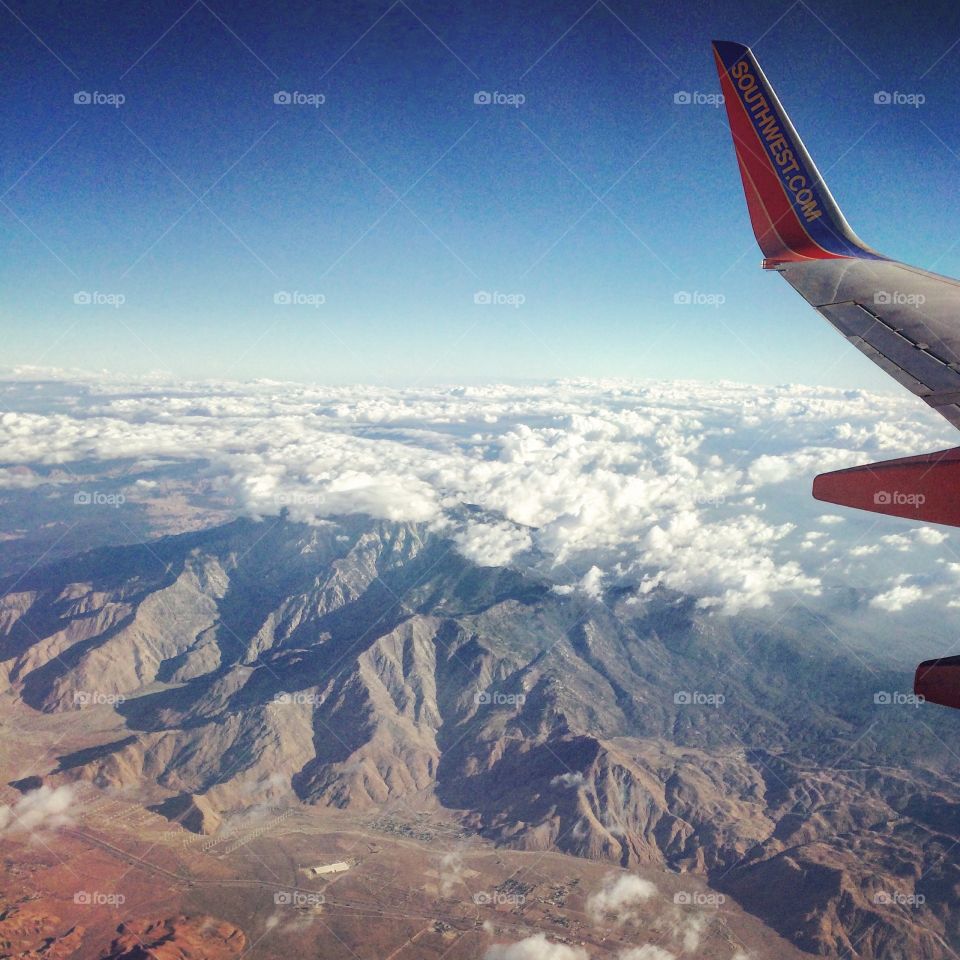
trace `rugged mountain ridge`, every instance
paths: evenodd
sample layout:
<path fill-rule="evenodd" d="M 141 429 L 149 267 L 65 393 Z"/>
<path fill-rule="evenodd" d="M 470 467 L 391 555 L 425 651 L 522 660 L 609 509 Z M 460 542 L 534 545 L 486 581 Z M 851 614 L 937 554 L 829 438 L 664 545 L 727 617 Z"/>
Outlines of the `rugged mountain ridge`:
<path fill-rule="evenodd" d="M 945 942 L 957 945 L 956 872 L 948 851 L 960 837 L 960 793 L 952 758 L 935 744 L 956 735 L 955 718 L 927 713 L 922 729 L 903 709 L 874 704 L 874 692 L 905 689 L 902 674 L 838 650 L 826 631 L 798 617 L 770 628 L 746 618 L 726 619 L 700 612 L 692 599 L 656 591 L 640 604 L 629 596 L 566 594 L 518 571 L 472 565 L 441 534 L 422 526 L 346 517 L 318 526 L 244 520 L 139 546 L 100 550 L 6 581 L 0 590 L 0 665 L 23 709 L 74 716 L 74 711 L 116 714 L 115 735 L 61 758 L 55 776 L 144 790 L 148 800 L 182 811 L 200 804 L 210 816 L 282 799 L 368 811 L 388 805 L 441 805 L 460 812 L 464 823 L 500 843 L 703 874 L 808 951 L 940 957 Z"/>

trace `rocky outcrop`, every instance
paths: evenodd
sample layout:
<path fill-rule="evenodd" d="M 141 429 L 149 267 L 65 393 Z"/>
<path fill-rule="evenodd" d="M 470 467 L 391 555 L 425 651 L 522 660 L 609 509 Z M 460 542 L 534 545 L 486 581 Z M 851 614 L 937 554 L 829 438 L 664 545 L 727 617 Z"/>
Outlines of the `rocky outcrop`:
<path fill-rule="evenodd" d="M 241 956 L 246 945 L 246 937 L 240 929 L 226 922 L 209 917 L 194 917 L 179 916 L 166 919 L 129 921 L 120 925 L 117 936 L 103 955 L 101 960 L 232 960 Z"/>

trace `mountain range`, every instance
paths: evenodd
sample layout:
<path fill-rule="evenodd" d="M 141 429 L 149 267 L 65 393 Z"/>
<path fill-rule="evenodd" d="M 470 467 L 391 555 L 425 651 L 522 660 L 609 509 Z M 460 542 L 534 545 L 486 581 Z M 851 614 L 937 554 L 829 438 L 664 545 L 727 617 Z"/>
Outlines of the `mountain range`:
<path fill-rule="evenodd" d="M 646 593 L 560 589 L 539 575 L 469 562 L 442 529 L 351 515 L 308 526 L 282 518 L 243 520 L 132 546 L 100 548 L 7 578 L 0 587 L 0 670 L 9 687 L 2 706 L 5 726 L 27 715 L 55 715 L 87 736 L 83 745 L 8 778 L 16 785 L 80 781 L 105 790 L 136 791 L 146 805 L 197 833 L 215 833 L 224 817 L 289 802 L 355 812 L 443 810 L 455 815 L 463 830 L 505 848 L 560 852 L 616 865 L 697 874 L 805 951 L 832 956 L 939 957 L 960 946 L 956 845 L 960 840 L 957 720 L 941 709 L 910 702 L 910 679 L 896 664 L 866 657 L 831 625 L 798 605 L 779 619 L 719 616 L 689 597 L 659 588 Z"/>

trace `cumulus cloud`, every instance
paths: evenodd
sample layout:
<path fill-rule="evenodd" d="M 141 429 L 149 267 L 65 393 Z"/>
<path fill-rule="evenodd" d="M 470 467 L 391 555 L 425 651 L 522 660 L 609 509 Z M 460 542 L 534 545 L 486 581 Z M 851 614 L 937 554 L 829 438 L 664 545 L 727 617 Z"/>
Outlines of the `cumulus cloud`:
<path fill-rule="evenodd" d="M 899 612 L 907 607 L 928 598 L 928 594 L 921 586 L 907 582 L 907 577 L 903 575 L 895 579 L 892 586 L 886 591 L 875 595 L 870 601 L 870 605 L 879 609 L 889 612 Z"/>
<path fill-rule="evenodd" d="M 440 860 L 439 871 L 440 889 L 442 896 L 447 897 L 451 896 L 457 886 L 463 882 L 464 867 L 461 854 L 457 851 L 452 851 L 443 855 Z"/>
<path fill-rule="evenodd" d="M 71 823 L 70 812 L 75 800 L 74 788 L 69 785 L 64 785 L 54 788 L 44 785 L 37 789 L 27 792 L 12 805 L 0 805 L 0 834 L 51 829 Z"/>
<path fill-rule="evenodd" d="M 538 934 L 508 945 L 493 945 L 483 954 L 483 960 L 590 960 L 589 955 L 583 948 L 548 941 L 544 934 Z M 617 955 L 617 960 L 678 960 L 677 954 L 657 945 L 647 943 L 643 945 L 622 950 Z M 733 960 L 747 960 L 746 954 L 735 954 Z"/>
<path fill-rule="evenodd" d="M 814 596 L 821 592 L 817 576 L 807 575 L 796 560 L 777 561 L 774 547 L 796 529 L 793 524 L 772 525 L 756 516 L 746 515 L 713 523 L 704 531 L 696 518 L 688 513 L 673 516 L 664 526 L 656 525 L 647 533 L 646 544 L 649 554 L 660 559 L 662 568 L 651 581 L 701 598 L 701 605 L 719 607 L 723 612 L 734 614 L 745 608 L 766 606 L 773 592 L 790 589 Z"/>
<path fill-rule="evenodd" d="M 677 960 L 675 954 L 661 947 L 651 944 L 646 944 L 639 947 L 631 948 L 619 954 L 618 960 Z"/>
<path fill-rule="evenodd" d="M 508 945 L 496 944 L 488 947 L 483 956 L 485 960 L 589 960 L 587 952 L 579 947 L 549 941 L 544 934 L 540 933 Z"/>
<path fill-rule="evenodd" d="M 589 896 L 586 903 L 587 912 L 596 924 L 612 917 L 617 925 L 623 924 L 635 918 L 637 906 L 653 897 L 657 891 L 656 886 L 651 882 L 632 874 L 612 874 L 605 876 L 600 889 Z"/>
<path fill-rule="evenodd" d="M 808 448 L 781 455 L 762 455 L 757 457 L 750 466 L 748 473 L 749 479 L 758 486 L 782 483 L 787 480 L 801 476 L 809 476 L 817 473 L 855 465 L 857 461 L 853 452 L 831 448 Z"/>
<path fill-rule="evenodd" d="M 674 929 L 674 936 L 678 938 L 682 944 L 684 953 L 691 954 L 697 951 L 700 945 L 702 933 L 706 925 L 706 916 L 701 913 L 694 913 L 686 916 Z"/>
<path fill-rule="evenodd" d="M 925 527 L 916 528 L 913 532 L 914 537 L 918 542 L 929 545 L 938 545 L 944 542 L 947 538 L 947 534 L 940 530 L 931 527 L 923 526 Z"/>
<path fill-rule="evenodd" d="M 558 775 L 552 778 L 550 782 L 550 787 L 578 787 L 584 783 L 584 776 L 580 771 L 573 773 L 566 773 Z"/>
<path fill-rule="evenodd" d="M 911 538 L 903 534 L 891 534 L 880 537 L 880 540 L 887 548 L 902 552 L 908 551 L 912 544 Z"/>
<path fill-rule="evenodd" d="M 871 557 L 878 533 L 862 544 L 853 520 L 813 512 L 797 517 L 809 502 L 809 478 L 816 472 L 884 456 L 887 451 L 943 446 L 934 415 L 917 411 L 909 399 L 822 388 L 611 381 L 566 381 L 528 386 L 426 387 L 325 387 L 274 383 L 170 383 L 156 377 L 124 382 L 93 375 L 38 402 L 34 370 L 24 370 L 4 388 L 5 411 L 0 417 L 0 490 L 42 497 L 83 477 L 111 475 L 123 463 L 127 504 L 147 503 L 166 494 L 151 472 L 173 464 L 190 467 L 250 515 L 265 518 L 286 509 L 291 519 L 312 522 L 337 514 L 362 512 L 381 518 L 424 522 L 449 535 L 461 553 L 478 564 L 531 566 L 562 590 L 603 598 L 615 591 L 634 590 L 639 601 L 661 587 L 693 595 L 705 607 L 727 614 L 769 606 L 779 595 L 813 600 L 824 592 L 824 558 L 834 554 Z M 940 545 L 943 533 L 923 526 L 884 545 L 884 553 Z M 813 525 L 829 525 L 837 540 L 809 536 Z"/>
<path fill-rule="evenodd" d="M 507 566 L 520 554 L 530 549 L 532 545 L 531 535 L 527 530 L 507 523 L 499 522 L 482 523 L 468 522 L 462 529 L 456 532 L 453 539 L 464 556 L 482 566 Z"/>

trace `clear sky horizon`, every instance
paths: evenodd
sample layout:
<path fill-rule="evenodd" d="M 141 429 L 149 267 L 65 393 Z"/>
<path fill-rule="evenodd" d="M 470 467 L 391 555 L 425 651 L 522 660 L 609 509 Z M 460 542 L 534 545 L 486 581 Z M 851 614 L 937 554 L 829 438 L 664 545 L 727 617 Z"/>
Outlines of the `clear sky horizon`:
<path fill-rule="evenodd" d="M 0 325 L 5 363 L 136 372 L 162 369 L 181 377 L 262 377 L 338 383 L 609 377 L 724 379 L 890 389 L 889 380 L 837 336 L 780 278 L 760 271 L 724 113 L 710 102 L 719 91 L 709 40 L 735 38 L 752 46 L 856 232 L 883 253 L 947 275 L 960 276 L 960 245 L 954 229 L 960 142 L 955 90 L 960 89 L 960 10 L 947 5 L 761 3 L 642 7 L 614 3 L 504 4 L 497 8 L 414 2 L 228 7 L 206 2 L 146 3 L 126 17 L 84 1 L 69 7 L 40 0 L 1 9 L 4 141 L 0 146 Z M 922 96 L 922 105 L 874 103 L 877 91 Z"/>

